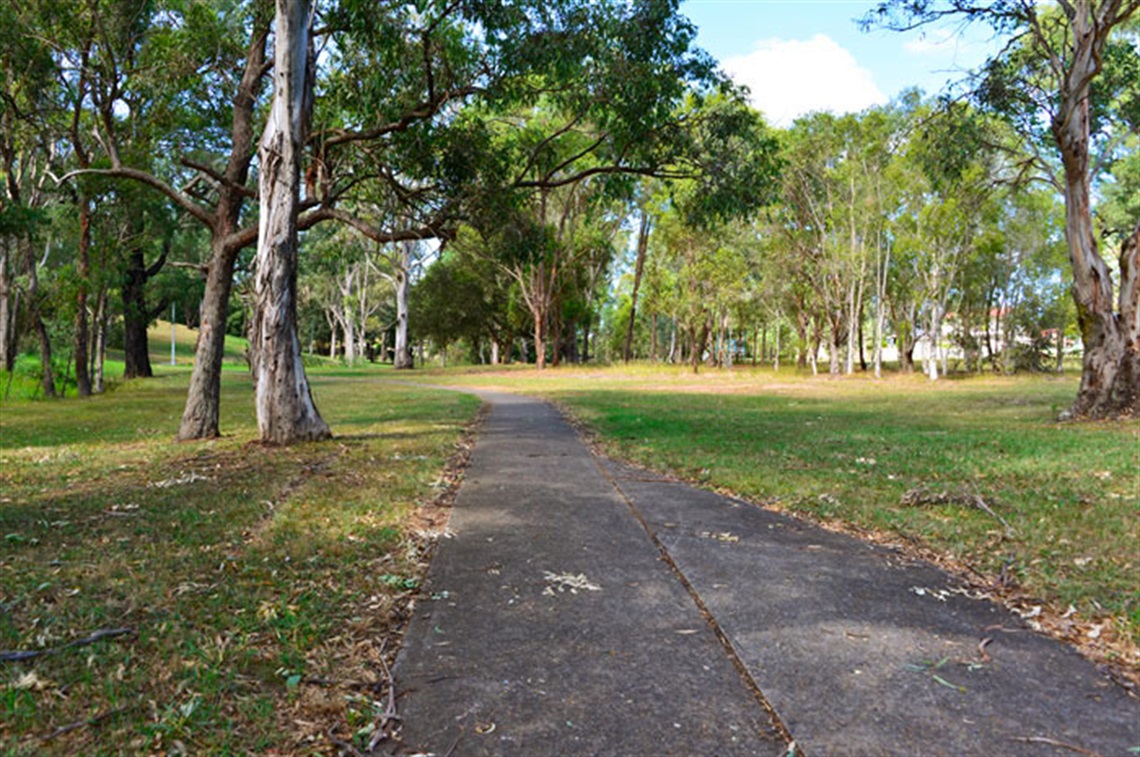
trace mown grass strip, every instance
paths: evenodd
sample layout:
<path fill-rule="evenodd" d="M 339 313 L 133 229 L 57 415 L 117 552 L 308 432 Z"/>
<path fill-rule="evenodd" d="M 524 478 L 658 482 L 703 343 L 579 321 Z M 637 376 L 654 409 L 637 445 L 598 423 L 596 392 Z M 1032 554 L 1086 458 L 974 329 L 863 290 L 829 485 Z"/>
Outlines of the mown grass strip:
<path fill-rule="evenodd" d="M 193 753 L 299 753 L 329 745 L 328 733 L 366 745 L 375 724 L 380 682 L 374 664 L 396 648 L 392 641 L 423 568 L 423 540 L 415 537 L 416 515 L 441 490 L 441 472 L 478 403 L 468 396 L 379 384 L 374 371 L 335 377 L 315 371 L 314 394 L 337 437 L 327 442 L 275 449 L 256 444 L 248 380 L 240 374 L 226 375 L 223 400 L 225 438 L 181 445 L 172 441 L 185 394 L 185 374 L 127 384 L 91 401 L 9 403 L 0 418 L 0 650 L 57 650 L 51 655 L 0 664 L 0 753 L 108 754 L 177 750 Z M 131 629 L 131 634 L 67 647 L 103 629 Z"/>

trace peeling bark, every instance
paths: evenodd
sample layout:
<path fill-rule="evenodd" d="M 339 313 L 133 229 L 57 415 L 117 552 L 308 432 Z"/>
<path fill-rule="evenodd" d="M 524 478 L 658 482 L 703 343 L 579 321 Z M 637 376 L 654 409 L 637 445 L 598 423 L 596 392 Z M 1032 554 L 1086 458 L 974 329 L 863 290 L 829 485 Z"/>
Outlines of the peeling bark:
<path fill-rule="evenodd" d="M 301 180 L 300 167 L 304 138 L 309 83 L 308 72 L 312 59 L 310 28 L 312 20 L 311 0 L 278 0 L 273 103 L 259 149 L 260 216 L 255 282 L 255 311 L 251 346 L 258 428 L 263 442 L 281 444 L 328 438 L 332 433 L 316 409 L 304 369 L 296 322 L 296 286 L 298 254 L 298 224 Z"/>
<path fill-rule="evenodd" d="M 1121 281 L 1119 304 L 1113 301 L 1114 288 L 1111 274 L 1099 251 L 1091 214 L 1090 133 L 1090 82 L 1101 71 L 1100 55 L 1113 24 L 1099 14 L 1113 10 L 1109 7 L 1096 8 L 1091 2 L 1074 3 L 1068 65 L 1061 78 L 1059 107 L 1050 126 L 1061 155 L 1064 172 L 1066 211 L 1066 233 L 1073 276 L 1072 290 L 1084 346 L 1082 376 L 1078 394 L 1068 414 L 1075 417 L 1108 418 L 1140 414 L 1140 325 L 1137 320 L 1140 309 L 1140 284 L 1137 280 L 1137 237 L 1140 227 L 1125 240 L 1120 255 Z"/>

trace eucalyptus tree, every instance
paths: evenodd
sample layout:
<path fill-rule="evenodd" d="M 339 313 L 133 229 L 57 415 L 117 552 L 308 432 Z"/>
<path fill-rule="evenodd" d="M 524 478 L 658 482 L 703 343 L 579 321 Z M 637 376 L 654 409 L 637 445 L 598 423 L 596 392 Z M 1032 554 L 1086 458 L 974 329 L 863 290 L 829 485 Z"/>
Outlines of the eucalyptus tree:
<path fill-rule="evenodd" d="M 1062 0 L 1053 7 L 1030 0 L 886 0 L 864 19 L 867 25 L 880 24 L 897 29 L 914 28 L 949 16 L 984 23 L 1010 42 L 979 72 L 974 93 L 978 101 L 1007 119 L 1021 138 L 1020 151 L 1033 156 L 1032 169 L 1052 183 L 1066 198 L 1066 229 L 1073 294 L 1084 345 L 1081 384 L 1069 414 L 1099 418 L 1140 411 L 1140 219 L 1135 219 L 1120 239 L 1118 286 L 1099 246 L 1091 202 L 1098 173 L 1119 146 L 1122 135 L 1140 128 L 1140 81 L 1135 21 L 1140 0 Z"/>
<path fill-rule="evenodd" d="M 756 250 L 752 224 L 742 219 L 714 222 L 700 227 L 689 223 L 675 206 L 660 217 L 652 243 L 651 259 L 656 263 L 651 271 L 648 305 L 652 309 L 667 308 L 683 340 L 688 363 L 696 374 L 707 355 L 710 363 L 723 366 L 731 318 L 748 282 L 751 254 Z M 658 292 L 666 282 L 670 285 L 670 292 Z"/>
<path fill-rule="evenodd" d="M 482 243 L 473 227 L 465 226 L 458 229 L 456 243 L 445 246 L 438 257 L 413 285 L 410 300 L 412 319 L 416 326 L 416 333 L 430 340 L 436 349 L 445 350 L 459 340 L 465 340 L 475 356 L 486 355 L 485 346 L 490 345 L 489 363 L 496 365 L 507 358 L 507 350 L 519 332 L 528 329 L 528 317 L 521 303 L 517 285 L 511 276 L 492 260 L 484 256 L 464 254 Z"/>
<path fill-rule="evenodd" d="M 41 360 L 41 386 L 45 396 L 54 396 L 56 392 L 52 360 L 52 344 L 43 313 L 45 302 L 40 286 L 40 270 L 43 264 L 38 248 L 48 230 L 48 208 L 56 199 L 51 178 L 58 146 L 43 125 L 58 114 L 60 104 L 52 88 L 55 67 L 50 46 L 38 35 L 30 33 L 18 6 L 6 3 L 0 10 L 0 42 L 5 52 L 0 58 L 0 170 L 3 174 L 3 187 L 0 196 L 0 351 L 5 369 L 13 371 L 19 337 L 19 316 L 22 310 L 39 343 Z"/>
<path fill-rule="evenodd" d="M 854 219 L 859 198 L 854 185 L 855 173 L 847 167 L 848 150 L 852 148 L 847 137 L 849 119 L 839 119 L 828 113 L 819 112 L 798 119 L 787 133 L 783 154 L 785 162 L 781 192 L 779 230 L 796 263 L 797 276 L 809 286 L 814 310 L 812 320 L 827 322 L 829 336 L 829 372 L 834 375 L 840 373 L 840 357 L 848 317 L 848 294 L 858 285 L 851 259 L 861 251 Z"/>
<path fill-rule="evenodd" d="M 610 258 L 613 250 L 612 240 L 622 217 L 612 212 L 601 191 L 601 181 L 586 179 L 561 187 L 544 188 L 531 195 L 531 202 L 506 214 L 480 219 L 477 238 L 466 235 L 455 241 L 461 251 L 491 262 L 512 278 L 530 315 L 538 370 L 546 368 L 546 347 L 553 334 L 553 361 L 560 361 L 562 304 L 580 271 L 593 258 Z"/>
<path fill-rule="evenodd" d="M 963 274 L 985 237 L 996 224 L 1000 210 L 995 189 L 1000 167 L 993 150 L 987 147 L 987 124 L 974 110 L 963 104 L 937 112 L 919 106 L 912 115 L 914 128 L 906 144 L 903 158 L 914 169 L 906 174 L 907 182 L 900 195 L 902 204 L 893 225 L 896 248 L 912 269 L 912 281 L 918 283 L 919 311 L 925 314 L 924 332 L 927 338 L 926 372 L 933 381 L 948 369 L 942 328 L 954 298 L 960 296 Z"/>
<path fill-rule="evenodd" d="M 654 218 L 652 186 L 647 179 L 639 189 L 639 195 L 636 200 L 637 214 L 637 231 L 633 281 L 630 297 L 630 305 L 625 339 L 622 349 L 623 361 L 628 364 L 632 357 L 638 298 L 645 267 L 645 263 L 649 248 L 649 240 Z"/>
<path fill-rule="evenodd" d="M 379 6 L 343 5 L 333 23 L 344 22 L 335 47 L 352 54 L 341 58 L 347 81 L 375 80 L 374 60 L 395 51 L 396 59 L 407 63 L 406 50 L 418 51 L 414 66 L 395 69 L 393 80 L 379 79 L 378 86 L 350 88 L 349 121 L 311 135 L 320 202 L 324 217 L 342 219 L 375 238 L 372 224 L 332 205 L 350 195 L 349 188 L 370 180 L 386 183 L 406 203 L 434 209 L 430 217 L 446 219 L 458 209 L 503 190 L 536 190 L 542 196 L 589 179 L 655 172 L 673 158 L 677 141 L 675 104 L 691 83 L 716 83 L 710 58 L 689 49 L 696 30 L 677 15 L 675 2 L 577 2 L 566 0 L 529 7 L 505 6 L 499 3 L 433 4 L 422 9 L 402 8 L 395 15 Z M 480 148 L 491 144 L 504 123 L 490 125 L 482 118 L 463 118 L 468 107 L 484 116 L 547 103 L 558 120 L 538 142 L 524 143 L 524 160 L 508 162 Z M 380 170 L 368 175 L 337 169 L 338 154 L 357 146 L 372 156 L 403 157 L 394 164 L 379 158 Z M 281 17 L 304 18 L 307 3 L 279 0 L 276 77 L 282 77 Z M 313 59 L 304 31 L 298 31 L 288 59 L 302 72 Z M 539 312 L 549 306 L 548 276 L 530 277 L 530 301 Z M 295 242 L 281 242 L 275 279 L 288 284 Z M 275 331 L 289 320 L 289 308 L 267 308 Z M 298 216 L 291 189 L 280 199 L 288 217 Z M 264 194 L 283 185 L 273 184 L 262 187 L 262 212 L 276 204 Z M 305 102 L 301 96 L 290 109 L 299 125 Z M 274 118 L 275 136 L 294 129 Z M 299 159 L 293 158 L 289 176 L 300 176 Z M 363 63 L 369 76 L 354 76 L 353 67 Z M 547 234 L 542 249 L 557 256 Z M 296 231 L 285 227 L 282 239 L 295 239 Z M 342 164 L 357 169 L 365 163 L 352 159 Z M 525 117 L 520 125 L 506 128 L 527 132 Z M 271 274 L 259 272 L 259 280 L 269 283 Z M 536 316 L 536 335 L 544 334 Z M 441 236 L 438 222 L 430 235 Z"/>
<path fill-rule="evenodd" d="M 367 353 L 369 321 L 392 299 L 392 288 L 385 258 L 370 241 L 344 226 L 325 226 L 311 231 L 306 241 L 307 252 L 302 262 L 302 274 L 306 280 L 307 297 L 323 311 L 330 327 L 332 346 L 337 344 L 337 332 L 343 334 L 344 359 L 351 365 Z M 335 357 L 337 351 L 332 349 L 329 357 Z"/>
<path fill-rule="evenodd" d="M 87 172 L 143 183 L 209 230 L 210 244 L 198 352 L 179 438 L 216 436 L 225 317 L 237 254 L 260 237 L 248 202 L 262 193 L 249 184 L 260 122 L 270 115 L 268 77 L 304 70 L 285 116 L 274 116 L 258 164 L 259 176 L 305 176 L 305 188 L 259 199 L 261 217 L 282 199 L 299 232 L 327 219 L 349 222 L 378 242 L 448 236 L 477 200 L 506 187 L 562 186 L 590 175 L 607 176 L 648 171 L 668 162 L 676 123 L 675 106 L 688 83 L 715 81 L 713 61 L 690 47 L 696 30 L 676 13 L 676 2 L 600 3 L 564 0 L 523 7 L 491 2 L 432 2 L 418 6 L 322 1 L 307 15 L 308 4 L 282 2 L 278 16 L 296 18 L 295 33 L 279 39 L 272 27 L 273 9 L 261 1 L 186 4 L 157 0 L 141 10 L 142 26 L 132 53 L 139 60 L 162 60 L 165 64 L 128 77 L 117 67 L 110 114 L 93 120 L 102 160 Z M 258 277 L 262 290 L 256 356 L 260 416 L 289 416 L 258 421 L 267 439 L 286 440 L 324 435 L 298 364 L 291 308 L 295 251 L 293 222 L 286 219 L 283 244 L 271 250 L 268 218 Z M 491 125 L 468 112 L 530 107 L 545 98 L 556 100 L 565 119 L 536 150 L 587 135 L 583 149 L 545 175 L 534 176 L 489 150 Z M 133 93 L 143 93 L 162 103 L 170 117 L 158 165 L 119 149 L 135 114 L 127 106 Z M 378 182 L 414 210 L 399 217 L 415 219 L 416 229 L 389 219 L 360 219 L 353 214 L 354 194 L 370 181 Z M 300 133 L 300 149 L 283 165 L 278 125 Z M 273 386 L 301 398 L 293 405 L 262 395 Z M 315 100 L 314 120 L 293 117 Z"/>
<path fill-rule="evenodd" d="M 266 56 L 270 17 L 262 2 L 212 3 L 133 2 L 125 4 L 107 2 L 67 5 L 92 29 L 108 28 L 121 32 L 101 56 L 84 55 L 86 41 L 65 29 L 45 28 L 41 20 L 51 8 L 37 1 L 22 5 L 25 26 L 46 34 L 55 29 L 51 42 L 58 54 L 77 64 L 70 80 L 91 82 L 85 103 L 84 130 L 93 140 L 88 168 L 81 165 L 64 179 L 88 174 L 137 183 L 154 191 L 208 231 L 210 255 L 203 268 L 206 279 L 196 357 L 187 402 L 178 436 L 183 439 L 217 436 L 221 370 L 227 310 L 237 255 L 257 239 L 257 229 L 248 225 L 245 203 L 257 193 L 247 186 L 262 78 L 270 71 Z M 142 130 L 148 131 L 147 145 L 135 150 L 133 139 Z"/>

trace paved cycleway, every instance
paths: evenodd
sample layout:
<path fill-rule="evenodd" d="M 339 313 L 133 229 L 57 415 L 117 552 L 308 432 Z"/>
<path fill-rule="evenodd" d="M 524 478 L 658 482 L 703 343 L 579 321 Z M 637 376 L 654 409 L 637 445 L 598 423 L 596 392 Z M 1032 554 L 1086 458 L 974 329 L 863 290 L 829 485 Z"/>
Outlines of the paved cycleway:
<path fill-rule="evenodd" d="M 1030 631 L 1019 619 L 997 605 L 954 593 L 954 580 L 934 567 L 906 560 L 888 548 L 873 546 L 749 505 L 595 457 L 553 407 L 535 399 L 482 392 L 491 406 L 451 515 L 450 536 L 441 540 L 394 671 L 403 723 L 403 753 L 523 755 L 787 755 L 791 740 L 802 754 L 929 755 L 1135 755 L 1140 744 L 1140 705 L 1068 647 Z"/>

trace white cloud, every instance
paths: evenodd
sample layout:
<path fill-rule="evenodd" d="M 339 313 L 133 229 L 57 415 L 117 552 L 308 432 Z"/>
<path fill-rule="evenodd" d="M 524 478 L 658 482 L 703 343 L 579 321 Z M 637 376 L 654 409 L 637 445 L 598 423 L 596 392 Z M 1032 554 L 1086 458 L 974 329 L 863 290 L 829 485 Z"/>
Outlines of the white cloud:
<path fill-rule="evenodd" d="M 818 34 L 807 40 L 768 39 L 758 42 L 754 51 L 748 55 L 729 58 L 722 63 L 723 68 L 737 83 L 750 87 L 752 104 L 765 113 L 769 122 L 779 126 L 787 126 L 798 116 L 814 111 L 823 110 L 839 114 L 859 111 L 872 105 L 886 103 L 888 99 L 877 86 L 870 71 L 860 66 L 853 55 L 826 35 Z"/>

